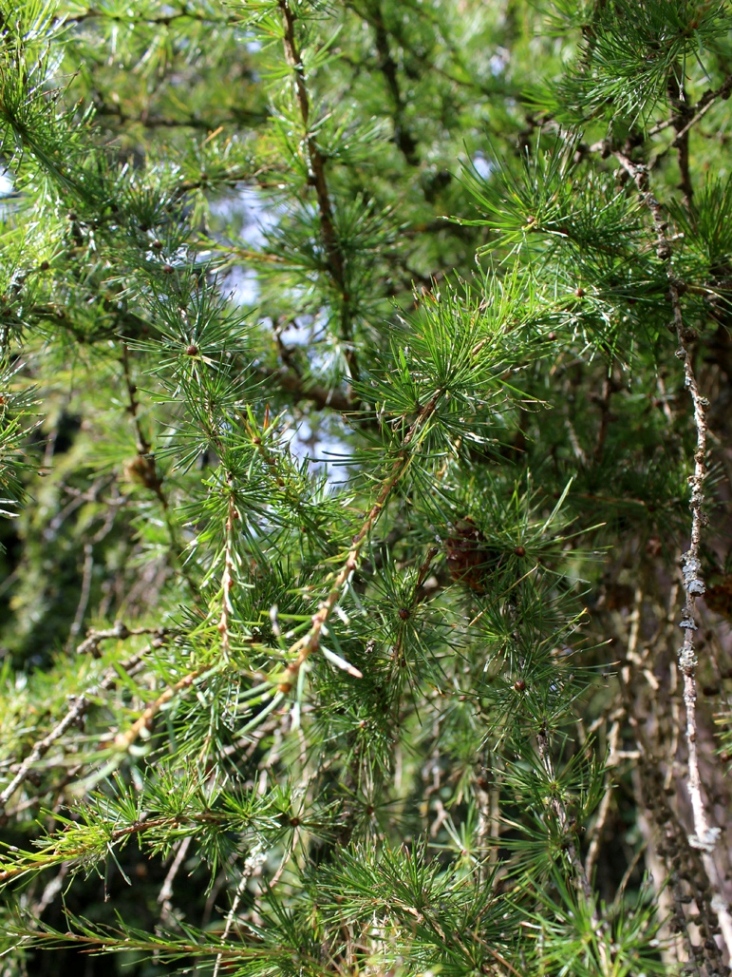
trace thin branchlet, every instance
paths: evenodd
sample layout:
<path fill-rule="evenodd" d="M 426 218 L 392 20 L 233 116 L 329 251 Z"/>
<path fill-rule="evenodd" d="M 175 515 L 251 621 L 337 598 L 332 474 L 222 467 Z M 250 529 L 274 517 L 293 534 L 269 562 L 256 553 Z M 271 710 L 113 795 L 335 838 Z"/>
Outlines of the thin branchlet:
<path fill-rule="evenodd" d="M 326 174 L 326 160 L 321 152 L 311 125 L 311 102 L 307 84 L 305 68 L 296 36 L 296 15 L 289 0 L 278 0 L 284 28 L 283 40 L 286 59 L 292 70 L 295 91 L 303 128 L 303 136 L 311 182 L 315 189 L 319 212 L 322 241 L 327 261 L 327 271 L 339 295 L 341 332 L 345 347 L 345 357 L 351 379 L 356 381 L 359 377 L 358 363 L 353 345 L 352 300 L 349 290 L 346 265 L 335 222 L 333 207 Z"/>
<path fill-rule="evenodd" d="M 228 660 L 231 650 L 231 618 L 234 611 L 231 599 L 231 593 L 236 583 L 235 528 L 238 519 L 233 484 L 229 478 L 228 483 L 227 513 L 224 522 L 224 542 L 223 569 L 221 585 L 221 611 L 218 626 L 218 630 L 221 636 L 221 645 L 224 658 Z"/>

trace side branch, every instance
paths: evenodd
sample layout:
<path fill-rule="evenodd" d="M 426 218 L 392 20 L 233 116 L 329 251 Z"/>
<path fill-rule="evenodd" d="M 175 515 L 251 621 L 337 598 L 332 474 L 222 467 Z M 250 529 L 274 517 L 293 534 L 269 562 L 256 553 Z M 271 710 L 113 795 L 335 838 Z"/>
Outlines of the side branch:
<path fill-rule="evenodd" d="M 52 730 L 45 736 L 37 741 L 28 755 L 21 763 L 13 779 L 0 794 L 0 813 L 4 813 L 8 802 L 15 792 L 27 779 L 36 763 L 40 761 L 55 743 L 63 736 L 66 731 L 82 722 L 91 704 L 91 698 L 101 692 L 113 689 L 119 677 L 117 670 L 113 667 L 107 670 L 99 684 L 80 695 L 73 697 L 67 712 Z M 155 641 L 145 649 L 120 664 L 119 668 L 129 674 L 141 661 L 147 651 L 156 646 Z M 110 632 L 96 632 L 93 639 L 88 638 L 85 645 L 92 640 L 99 640 L 110 636 Z M 142 633 L 144 629 L 129 630 L 120 625 L 128 634 Z M 163 643 L 163 638 L 157 640 L 157 646 Z M 117 631 L 113 636 L 119 636 Z"/>

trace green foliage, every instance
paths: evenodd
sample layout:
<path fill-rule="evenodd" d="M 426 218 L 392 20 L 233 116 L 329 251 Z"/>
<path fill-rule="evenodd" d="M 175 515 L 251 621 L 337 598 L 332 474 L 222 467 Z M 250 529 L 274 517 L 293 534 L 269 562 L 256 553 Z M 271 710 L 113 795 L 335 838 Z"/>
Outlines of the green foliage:
<path fill-rule="evenodd" d="M 710 793 L 725 808 L 719 777 L 730 751 L 729 637 L 719 623 L 730 618 L 729 425 L 732 187 L 726 153 L 730 12 L 724 3 L 623 0 L 482 3 L 286 0 L 0 1 L 0 147 L 7 186 L 0 211 L 0 631 L 3 974 L 19 975 L 84 972 L 269 977 L 338 975 L 596 977 L 724 973 L 725 903 L 710 861 L 729 862 L 689 814 L 679 687 L 699 681 L 698 728 Z M 685 600 L 682 626 L 696 633 L 698 661 L 677 673 L 679 592 L 709 574 L 706 607 Z M 689 476 L 705 526 L 690 545 Z M 684 551 L 701 555 L 698 572 L 677 569 Z M 723 696 L 716 731 L 706 697 Z"/>

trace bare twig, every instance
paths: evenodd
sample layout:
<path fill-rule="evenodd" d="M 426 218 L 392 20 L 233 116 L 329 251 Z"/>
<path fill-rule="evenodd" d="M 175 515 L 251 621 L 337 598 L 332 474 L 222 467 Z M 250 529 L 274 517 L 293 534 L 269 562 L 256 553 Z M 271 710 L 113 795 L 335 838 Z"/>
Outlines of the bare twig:
<path fill-rule="evenodd" d="M 76 654 L 91 654 L 98 658 L 99 650 L 99 644 L 104 640 L 112 639 L 125 640 L 131 636 L 151 634 L 156 636 L 150 647 L 160 647 L 170 633 L 169 629 L 140 627 L 130 629 L 121 621 L 116 621 L 112 628 L 103 630 L 88 630 L 86 639 L 76 648 Z"/>
<path fill-rule="evenodd" d="M 418 570 L 410 598 L 404 607 L 399 607 L 398 612 L 401 619 L 407 620 L 420 600 L 420 590 L 429 573 L 433 560 L 440 550 L 435 546 L 430 546 L 422 563 Z M 403 663 L 402 656 L 403 650 L 404 630 L 400 629 L 395 641 L 391 656 L 393 662 L 399 666 Z"/>
<path fill-rule="evenodd" d="M 93 554 L 93 547 L 91 542 L 87 541 L 84 545 L 83 549 L 84 553 L 84 561 L 82 573 L 82 585 L 78 603 L 74 619 L 70 628 L 69 637 L 70 643 L 79 635 L 90 597 L 92 576 L 94 563 Z"/>
<path fill-rule="evenodd" d="M 62 889 L 70 867 L 68 864 L 64 864 L 60 868 L 57 874 L 46 884 L 39 900 L 33 907 L 33 916 L 38 919 L 49 905 L 50 905 Z"/>
<path fill-rule="evenodd" d="M 587 457 L 585 451 L 580 443 L 575 429 L 569 417 L 567 417 L 565 423 L 568 432 L 569 440 L 576 458 L 583 467 L 587 465 Z"/>
<path fill-rule="evenodd" d="M 651 213 L 656 233 L 656 252 L 659 259 L 666 265 L 674 327 L 678 343 L 677 355 L 683 364 L 685 383 L 692 401 L 696 434 L 696 448 L 694 454 L 694 472 L 689 479 L 691 490 L 689 503 L 692 515 L 689 549 L 682 555 L 681 562 L 685 599 L 680 626 L 683 632 L 683 643 L 678 652 L 678 666 L 683 679 L 683 695 L 686 712 L 686 738 L 688 754 L 688 790 L 692 808 L 694 833 L 689 839 L 690 844 L 701 851 L 702 859 L 714 896 L 712 901 L 728 953 L 732 958 L 732 913 L 724 893 L 713 853 L 722 831 L 717 827 L 710 826 L 702 790 L 697 747 L 696 686 L 696 669 L 697 661 L 694 642 L 696 599 L 705 593 L 705 585 L 701 576 L 700 544 L 704 516 L 702 511 L 704 500 L 703 485 L 706 477 L 707 401 L 700 393 L 694 369 L 691 344 L 695 336 L 684 324 L 681 302 L 681 285 L 674 277 L 671 266 L 672 246 L 667 234 L 667 223 L 662 206 L 650 190 L 647 167 L 635 162 L 621 152 L 616 152 L 615 156 L 634 181 L 643 202 Z"/>
<path fill-rule="evenodd" d="M 104 539 L 113 528 L 116 514 L 114 507 L 108 506 L 102 525 L 96 533 L 84 543 L 84 562 L 82 574 L 82 585 L 78 604 L 74 619 L 70 629 L 67 645 L 68 650 L 80 632 L 90 599 L 94 559 L 93 546 Z"/>
<path fill-rule="evenodd" d="M 585 863 L 585 873 L 587 878 L 591 879 L 599 854 L 604 830 L 610 811 L 613 797 L 614 781 L 610 775 L 606 775 L 602 800 L 600 804 L 596 821 L 593 827 L 593 833 L 590 843 Z M 617 761 L 617 748 L 620 738 L 620 721 L 624 716 L 625 712 L 621 707 L 616 713 L 608 736 L 609 744 L 609 752 L 607 767 L 611 768 Z"/>
<path fill-rule="evenodd" d="M 57 725 L 44 737 L 35 743 L 30 753 L 21 764 L 15 776 L 12 780 L 0 794 L 0 810 L 4 810 L 6 804 L 18 788 L 28 776 L 31 769 L 48 751 L 55 742 L 71 727 L 80 722 L 89 705 L 87 698 L 83 695 L 72 699 L 72 706 Z"/>
<path fill-rule="evenodd" d="M 732 92 L 732 75 L 729 75 L 722 84 L 715 90 L 708 90 L 690 110 L 691 117 L 681 130 L 677 130 L 674 141 L 674 145 L 688 133 L 703 117 L 718 99 L 727 100 Z M 672 118 L 659 123 L 648 131 L 648 135 L 653 136 L 675 124 Z"/>
<path fill-rule="evenodd" d="M 221 938 L 222 942 L 226 940 L 230 932 L 243 894 L 250 878 L 261 866 L 266 859 L 267 853 L 261 845 L 255 845 L 246 860 L 242 868 L 242 874 L 236 889 L 230 910 L 227 914 L 223 933 Z M 218 977 L 223 957 L 221 952 L 216 959 L 212 977 Z"/>
<path fill-rule="evenodd" d="M 193 835 L 186 835 L 177 846 L 175 856 L 167 873 L 156 901 L 161 905 L 161 920 L 167 924 L 173 919 L 172 912 L 172 905 L 173 883 L 184 861 L 192 840 Z"/>

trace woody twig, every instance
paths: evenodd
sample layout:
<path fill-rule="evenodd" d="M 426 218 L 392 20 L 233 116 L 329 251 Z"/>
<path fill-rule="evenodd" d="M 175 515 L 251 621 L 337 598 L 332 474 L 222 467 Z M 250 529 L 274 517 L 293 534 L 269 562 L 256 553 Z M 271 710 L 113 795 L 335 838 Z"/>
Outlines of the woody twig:
<path fill-rule="evenodd" d="M 710 825 L 702 790 L 697 746 L 696 687 L 696 653 L 694 644 L 696 601 L 706 590 L 701 574 L 700 546 L 702 528 L 705 521 L 703 510 L 704 498 L 703 485 L 707 474 L 706 461 L 707 429 L 706 410 L 709 402 L 701 395 L 695 373 L 691 345 L 696 335 L 685 326 L 681 301 L 683 284 L 676 279 L 672 266 L 672 245 L 667 233 L 668 223 L 662 206 L 650 190 L 648 169 L 617 150 L 615 155 L 623 169 L 632 177 L 643 203 L 651 213 L 656 235 L 656 254 L 666 267 L 668 282 L 668 294 L 673 316 L 673 326 L 678 343 L 676 354 L 683 364 L 685 385 L 691 397 L 696 435 L 693 474 L 688 478 L 691 490 L 689 503 L 692 515 L 689 548 L 682 556 L 681 563 L 685 598 L 680 625 L 684 640 L 678 651 L 678 666 L 683 682 L 683 695 L 686 713 L 686 737 L 689 771 L 687 784 L 693 815 L 694 833 L 689 839 L 690 844 L 701 851 L 703 864 L 714 893 L 714 907 L 718 917 L 720 930 L 728 952 L 732 957 L 732 913 L 723 892 L 713 853 L 721 833 L 720 828 Z"/>

